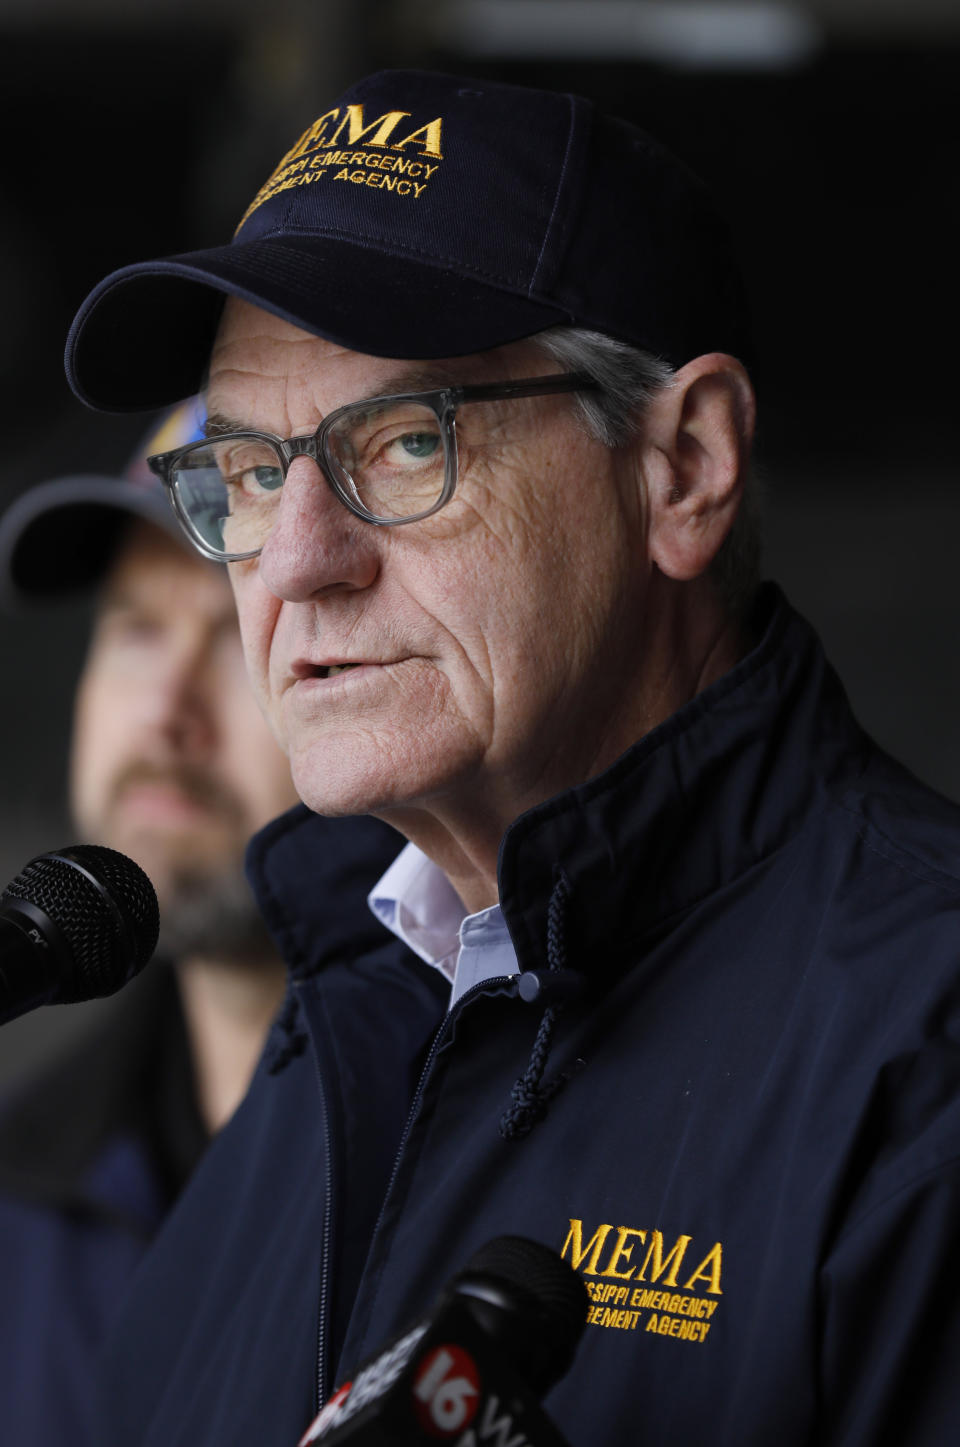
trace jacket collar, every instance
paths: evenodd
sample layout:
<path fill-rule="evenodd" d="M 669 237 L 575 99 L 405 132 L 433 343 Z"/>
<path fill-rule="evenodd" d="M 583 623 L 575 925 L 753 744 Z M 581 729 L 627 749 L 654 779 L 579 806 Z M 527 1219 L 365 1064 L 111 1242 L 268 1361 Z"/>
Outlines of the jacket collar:
<path fill-rule="evenodd" d="M 558 864 L 569 882 L 566 927 L 570 964 L 587 972 L 616 964 L 632 942 L 738 877 L 793 836 L 837 776 L 860 772 L 869 743 L 850 713 L 842 688 L 811 628 L 793 611 L 778 588 L 769 583 L 759 590 L 750 633 L 760 641 L 735 667 L 638 742 L 602 775 L 525 813 L 507 830 L 500 851 L 500 898 L 522 969 L 541 969 L 545 963 L 546 909 Z"/>
<path fill-rule="evenodd" d="M 393 938 L 367 907 L 367 892 L 402 849 L 405 841 L 395 830 L 373 818 L 328 819 L 315 814 L 300 804 L 265 827 L 249 843 L 246 859 L 247 873 L 266 922 L 294 979 L 302 978 L 322 968 L 329 960 L 357 955 Z"/>

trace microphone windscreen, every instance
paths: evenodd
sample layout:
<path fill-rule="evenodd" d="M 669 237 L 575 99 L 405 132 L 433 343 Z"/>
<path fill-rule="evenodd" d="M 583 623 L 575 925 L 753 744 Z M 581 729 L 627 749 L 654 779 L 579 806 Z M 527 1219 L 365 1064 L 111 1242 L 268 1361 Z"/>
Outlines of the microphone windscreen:
<path fill-rule="evenodd" d="M 455 1291 L 501 1310 L 492 1331 L 510 1350 L 523 1378 L 542 1395 L 567 1371 L 585 1326 L 589 1300 L 583 1280 L 556 1251 L 536 1240 L 507 1235 L 488 1241 L 473 1254 L 453 1282 Z"/>
<path fill-rule="evenodd" d="M 159 912 L 156 893 L 144 870 L 126 855 L 101 845 L 77 845 L 40 855 L 29 862 L 4 891 L 5 899 L 24 902 L 45 914 L 57 928 L 70 952 L 73 970 L 62 972 L 54 1003 L 67 1003 L 95 998 L 115 992 L 144 967 L 156 947 L 159 928 Z"/>

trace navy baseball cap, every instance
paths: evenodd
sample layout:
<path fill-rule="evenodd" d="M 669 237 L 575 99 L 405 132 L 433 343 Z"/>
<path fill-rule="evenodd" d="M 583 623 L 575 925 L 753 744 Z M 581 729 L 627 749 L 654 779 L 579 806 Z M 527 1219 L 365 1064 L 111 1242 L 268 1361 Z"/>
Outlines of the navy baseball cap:
<path fill-rule="evenodd" d="M 146 456 L 181 446 L 204 437 L 204 409 L 199 399 L 193 397 L 156 421 L 121 477 L 92 474 L 65 477 L 31 487 L 12 504 L 0 519 L 0 603 L 10 606 L 59 597 L 96 583 L 104 575 L 123 531 L 132 519 L 142 518 L 168 533 L 192 552 L 167 498 L 165 488 L 146 463 Z"/>
<path fill-rule="evenodd" d="M 306 330 L 360 353 L 415 359 L 477 353 L 562 323 L 598 329 L 679 365 L 701 353 L 720 349 L 748 360 L 751 347 L 743 291 L 726 229 L 701 182 L 647 134 L 577 96 L 430 72 L 395 70 L 367 76 L 327 106 L 285 155 L 253 198 L 230 244 L 124 267 L 110 275 L 88 296 L 69 331 L 66 372 L 77 397 L 92 406 L 121 411 L 163 405 L 200 390 L 225 295 L 242 298 Z"/>

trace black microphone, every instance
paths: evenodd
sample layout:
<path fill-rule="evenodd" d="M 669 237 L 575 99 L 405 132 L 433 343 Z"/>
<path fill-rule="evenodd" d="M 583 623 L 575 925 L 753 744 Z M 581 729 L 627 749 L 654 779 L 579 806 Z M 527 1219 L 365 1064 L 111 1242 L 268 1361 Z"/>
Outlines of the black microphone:
<path fill-rule="evenodd" d="M 38 856 L 30 861 L 0 896 L 0 1024 L 44 1004 L 82 1001 L 115 993 L 143 968 L 154 951 L 158 937 L 159 913 L 155 890 L 143 870 L 123 853 L 101 846 L 77 845 Z"/>
<path fill-rule="evenodd" d="M 422 1447 L 442 1441 L 457 1447 L 478 1447 L 487 1442 L 522 1447 L 568 1447 L 540 1404 L 541 1397 L 568 1369 L 586 1322 L 589 1299 L 582 1279 L 557 1253 L 539 1242 L 507 1235 L 483 1245 L 442 1292 L 431 1313 L 388 1344 L 332 1396 L 299 1443 L 299 1447 L 318 1442 L 330 1447 L 350 1442 L 355 1447 Z"/>

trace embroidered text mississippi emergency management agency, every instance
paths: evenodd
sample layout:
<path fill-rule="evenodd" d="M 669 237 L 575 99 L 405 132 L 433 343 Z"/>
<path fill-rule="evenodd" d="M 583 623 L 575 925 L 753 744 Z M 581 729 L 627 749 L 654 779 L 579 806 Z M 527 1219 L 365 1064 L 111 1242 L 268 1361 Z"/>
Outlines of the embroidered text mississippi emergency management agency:
<path fill-rule="evenodd" d="M 692 1236 L 680 1234 L 667 1251 L 661 1230 L 600 1224 L 586 1240 L 582 1219 L 570 1218 L 568 1233 L 560 1254 L 584 1275 L 593 1304 L 587 1315 L 587 1324 L 628 1331 L 642 1331 L 701 1345 L 707 1338 L 721 1292 L 722 1244 L 716 1241 L 705 1255 L 691 1250 Z"/>
<path fill-rule="evenodd" d="M 295 187 L 314 184 L 331 176 L 333 181 L 366 186 L 419 200 L 442 161 L 442 116 L 411 127 L 411 112 L 390 110 L 368 121 L 361 102 L 324 112 L 304 133 L 284 157 L 249 206 L 239 224 L 238 232 L 256 209 L 278 193 Z"/>

